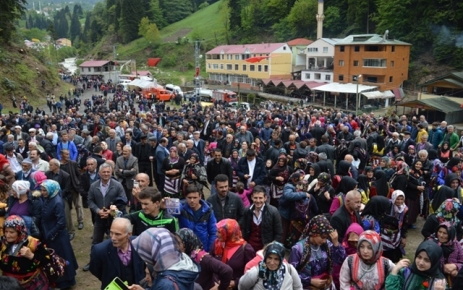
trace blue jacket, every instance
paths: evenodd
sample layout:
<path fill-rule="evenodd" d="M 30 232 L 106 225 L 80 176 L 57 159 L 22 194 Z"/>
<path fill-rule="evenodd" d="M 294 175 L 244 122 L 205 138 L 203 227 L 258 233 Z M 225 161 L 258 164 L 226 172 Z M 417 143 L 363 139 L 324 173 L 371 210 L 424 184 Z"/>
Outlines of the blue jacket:
<path fill-rule="evenodd" d="M 156 166 L 156 173 L 161 175 L 164 176 L 163 169 L 162 171 L 163 163 L 164 159 L 169 156 L 169 155 L 165 149 L 160 145 L 158 145 L 155 152 Z"/>
<path fill-rule="evenodd" d="M 236 171 L 236 172 L 240 179 L 244 184 L 247 189 L 247 182 L 245 178 L 244 180 L 244 175 L 248 174 L 252 176 L 252 181 L 257 185 L 262 185 L 265 177 L 266 175 L 265 165 L 264 161 L 260 158 L 256 156 L 256 162 L 254 170 L 254 172 L 250 173 L 249 170 L 247 159 L 246 157 L 242 157 L 238 162 L 238 167 Z"/>
<path fill-rule="evenodd" d="M 296 201 L 301 201 L 307 199 L 307 195 L 306 192 L 301 192 L 297 191 L 295 185 L 290 182 L 284 185 L 283 194 L 279 200 L 279 210 L 280 214 L 283 218 L 290 221 L 294 212 L 295 204 Z M 310 202 L 309 207 L 310 218 L 311 217 L 318 212 L 318 207 L 316 203 L 315 198 L 311 197 L 309 201 Z"/>
<path fill-rule="evenodd" d="M 122 268 L 122 265 L 118 256 L 117 249 L 112 244 L 111 239 L 107 240 L 93 246 L 91 251 L 90 266 L 90 272 L 101 281 L 101 289 L 105 289 L 115 277 L 120 277 L 124 282 L 124 274 L 127 270 Z M 131 260 L 133 268 L 134 278 L 133 283 L 138 284 L 145 276 L 145 264 L 133 247 L 132 246 L 131 255 Z M 130 237 L 132 241 L 135 237 Z"/>
<path fill-rule="evenodd" d="M 200 269 L 199 265 L 195 263 L 187 256 L 183 253 L 183 257 L 190 260 L 184 260 L 172 266 L 167 270 L 160 272 L 156 273 L 156 278 L 154 278 L 152 287 L 148 289 L 153 290 L 164 290 L 168 289 L 189 290 L 195 290 L 195 281 L 199 275 Z"/>
<path fill-rule="evenodd" d="M 432 143 L 434 149 L 438 150 L 438 145 L 442 142 L 444 135 L 443 131 L 439 128 L 435 129 L 437 130 L 431 129 L 429 132 L 429 136 L 428 141 Z"/>
<path fill-rule="evenodd" d="M 201 206 L 200 210 L 202 214 L 197 220 L 193 211 L 184 200 L 181 204 L 181 213 L 178 217 L 179 223 L 179 228 L 188 228 L 194 231 L 203 244 L 205 251 L 209 252 L 213 247 L 216 237 L 217 230 L 216 225 L 217 222 L 211 205 L 204 200 L 200 200 Z"/>
<path fill-rule="evenodd" d="M 78 153 L 77 149 L 73 141 L 68 141 L 68 148 L 70 155 L 70 160 L 77 161 Z M 57 155 L 56 155 L 58 160 L 61 160 L 61 157 L 60 152 L 62 148 L 62 142 L 58 142 L 57 147 Z"/>

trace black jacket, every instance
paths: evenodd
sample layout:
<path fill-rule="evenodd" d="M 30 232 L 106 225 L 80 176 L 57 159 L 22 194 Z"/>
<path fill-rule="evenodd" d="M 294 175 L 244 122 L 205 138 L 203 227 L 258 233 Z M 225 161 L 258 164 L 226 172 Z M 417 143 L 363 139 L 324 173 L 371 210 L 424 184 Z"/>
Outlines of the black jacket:
<path fill-rule="evenodd" d="M 233 183 L 232 174 L 233 176 L 233 171 L 230 163 L 227 159 L 222 157 L 222 159 L 219 164 L 216 164 L 216 161 L 213 159 L 208 162 L 206 168 L 206 170 L 208 178 L 208 182 L 211 184 L 216 176 L 219 174 L 224 174 L 228 176 L 229 180 L 229 186 L 231 187 Z M 218 170 L 216 169 L 219 168 Z"/>
<path fill-rule="evenodd" d="M 53 180 L 57 181 L 60 185 L 61 189 L 61 195 L 63 199 L 69 202 L 71 201 L 70 192 L 71 185 L 70 178 L 70 174 L 65 171 L 60 169 L 57 175 L 55 177 L 55 174 L 51 171 L 47 171 L 45 174 L 47 178 Z"/>
<path fill-rule="evenodd" d="M 245 208 L 241 199 L 238 195 L 232 192 L 228 192 L 227 196 L 225 199 L 225 204 L 223 207 L 217 193 L 209 197 L 207 200 L 211 205 L 218 223 L 221 219 L 234 219 L 239 222 L 243 216 Z"/>
<path fill-rule="evenodd" d="M 273 241 L 280 241 L 282 237 L 283 232 L 280 214 L 277 208 L 271 205 L 265 205 L 262 213 L 261 232 L 262 243 L 265 245 Z M 253 220 L 253 205 L 245 210 L 242 220 L 240 222 L 240 226 L 242 230 L 243 238 L 247 241 L 249 240 L 251 233 L 252 226 Z"/>
<path fill-rule="evenodd" d="M 348 228 L 352 223 L 350 216 L 344 204 L 339 208 L 338 208 L 331 218 L 330 221 L 331 226 L 336 230 L 337 230 L 339 243 L 340 242 L 341 243 Z M 361 219 L 359 213 L 355 212 L 357 223 L 361 224 Z"/>

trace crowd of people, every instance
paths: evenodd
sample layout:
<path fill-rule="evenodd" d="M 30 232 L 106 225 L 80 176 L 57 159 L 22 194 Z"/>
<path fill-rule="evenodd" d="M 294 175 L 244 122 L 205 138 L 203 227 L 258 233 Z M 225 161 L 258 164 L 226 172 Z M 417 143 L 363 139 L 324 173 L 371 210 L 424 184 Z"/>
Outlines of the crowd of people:
<path fill-rule="evenodd" d="M 53 110 L 54 97 L 50 96 L 50 113 L 27 111 L 2 115 L 0 122 L 0 222 L 3 236 L 0 241 L 0 271 L 12 280 L 0 280 L 14 290 L 18 281 L 22 289 L 67 289 L 74 286 L 78 267 L 71 242 L 83 227 L 93 227 L 92 245 L 89 251 L 89 263 L 82 267 L 100 280 L 102 290 L 112 283 L 126 282 L 130 289 L 369 289 L 463 289 L 462 208 L 462 140 L 446 121 L 429 125 L 424 116 L 412 117 L 393 115 L 377 119 L 373 114 L 354 115 L 331 109 L 316 109 L 310 106 L 290 107 L 268 101 L 256 109 L 234 111 L 218 103 L 204 108 L 198 103 L 187 103 L 171 108 L 164 103 L 137 107 L 134 101 L 143 98 L 134 92 L 110 91 L 99 80 L 74 79 L 77 102 L 64 97 L 64 110 Z M 50 249 L 66 261 L 64 274 L 57 278 L 51 278 L 43 266 L 51 263 Z M 418 235 L 420 229 L 423 239 L 411 261 L 405 258 L 408 234 Z M 83 100 L 85 113 L 79 112 L 81 93 L 93 89 L 94 98 Z M 420 217 L 426 219 L 424 226 L 418 230 L 416 221 Z M 84 214 L 91 214 L 92 225 L 84 224 Z M 180 200 L 179 206 L 173 210 L 168 204 Z M 73 221 L 72 210 L 76 211 L 77 220 Z"/>

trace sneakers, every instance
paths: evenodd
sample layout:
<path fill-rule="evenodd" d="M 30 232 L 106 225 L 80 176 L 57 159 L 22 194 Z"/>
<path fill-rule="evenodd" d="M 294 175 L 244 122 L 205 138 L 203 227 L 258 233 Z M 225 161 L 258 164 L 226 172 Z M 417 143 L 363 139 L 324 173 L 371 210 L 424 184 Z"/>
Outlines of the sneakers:
<path fill-rule="evenodd" d="M 78 226 L 78 230 L 82 230 L 84 227 L 84 226 L 83 222 L 79 222 Z"/>
<path fill-rule="evenodd" d="M 89 263 L 85 265 L 85 266 L 81 269 L 85 272 L 89 271 L 90 265 L 90 263 Z"/>

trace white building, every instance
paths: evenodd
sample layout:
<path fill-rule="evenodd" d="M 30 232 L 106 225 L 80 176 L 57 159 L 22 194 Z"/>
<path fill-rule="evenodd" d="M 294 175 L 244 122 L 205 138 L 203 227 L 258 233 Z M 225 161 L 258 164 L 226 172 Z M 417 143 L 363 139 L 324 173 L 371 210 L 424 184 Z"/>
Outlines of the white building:
<path fill-rule="evenodd" d="M 90 76 L 88 77 L 97 76 L 102 76 L 104 81 L 108 81 L 110 78 L 114 82 L 118 83 L 120 71 L 116 69 L 116 65 L 113 61 L 105 60 L 100 60 L 96 61 L 92 60 L 90 61 L 86 61 L 79 65 L 80 71 L 80 76 Z"/>
<path fill-rule="evenodd" d="M 326 38 L 320 38 L 307 46 L 306 51 L 306 68 L 301 73 L 301 80 L 306 81 L 312 81 L 317 82 L 328 83 L 333 82 L 333 63 L 335 51 L 335 44 L 342 39 Z"/>

